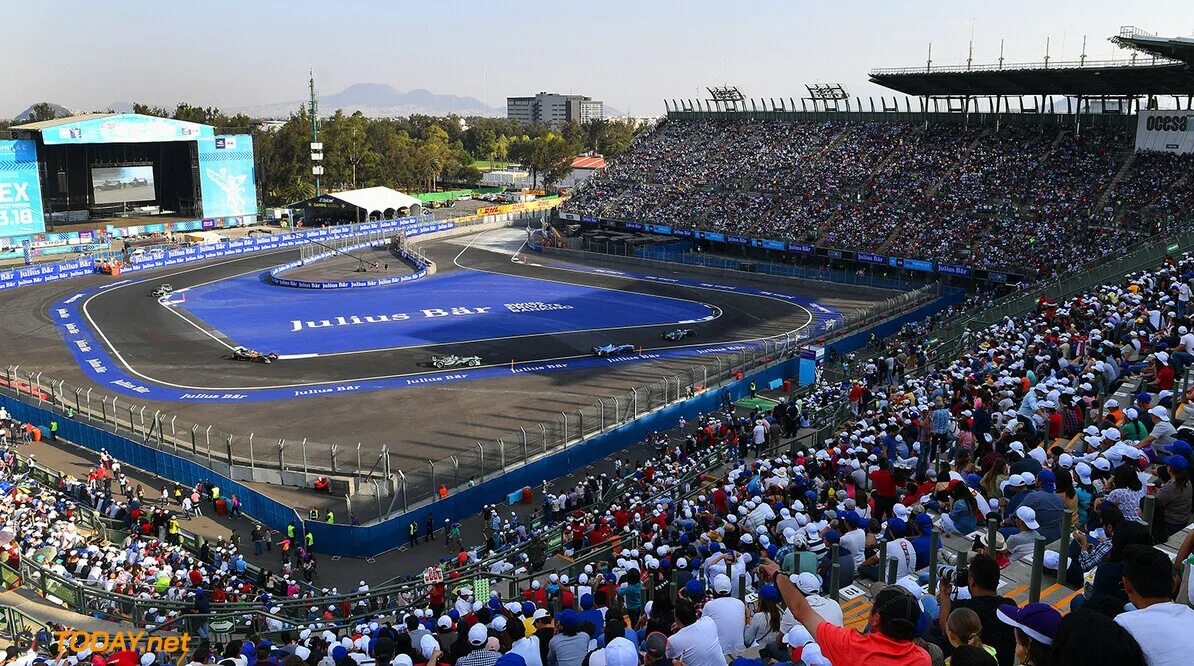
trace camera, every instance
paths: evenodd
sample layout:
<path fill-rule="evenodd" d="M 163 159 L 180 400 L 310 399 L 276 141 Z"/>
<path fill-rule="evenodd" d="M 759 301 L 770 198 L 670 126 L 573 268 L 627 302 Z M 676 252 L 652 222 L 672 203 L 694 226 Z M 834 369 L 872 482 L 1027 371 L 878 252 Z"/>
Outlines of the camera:
<path fill-rule="evenodd" d="M 940 564 L 937 569 L 937 576 L 939 580 L 950 580 L 954 587 L 964 587 L 968 586 L 968 567 L 964 566 L 960 568 L 956 566 L 948 564 Z"/>

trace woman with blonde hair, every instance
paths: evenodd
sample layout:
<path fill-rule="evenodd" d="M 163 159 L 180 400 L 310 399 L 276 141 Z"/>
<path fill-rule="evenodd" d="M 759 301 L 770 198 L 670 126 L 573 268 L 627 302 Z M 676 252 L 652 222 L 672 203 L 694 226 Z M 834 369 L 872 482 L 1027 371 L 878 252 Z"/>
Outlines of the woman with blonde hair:
<path fill-rule="evenodd" d="M 984 644 L 981 637 L 982 629 L 981 620 L 976 612 L 968 608 L 956 608 L 949 614 L 946 624 L 947 637 L 952 647 L 957 648 L 965 645 L 969 645 L 983 649 L 993 658 L 997 657 L 995 648 Z"/>

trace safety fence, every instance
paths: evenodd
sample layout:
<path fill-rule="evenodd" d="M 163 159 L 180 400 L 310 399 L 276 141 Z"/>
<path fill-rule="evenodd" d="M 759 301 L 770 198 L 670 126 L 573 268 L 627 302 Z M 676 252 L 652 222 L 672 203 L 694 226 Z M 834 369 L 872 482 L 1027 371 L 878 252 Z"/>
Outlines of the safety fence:
<path fill-rule="evenodd" d="M 109 592 L 84 580 L 54 572 L 48 563 L 54 559 L 53 553 L 42 553 L 41 557 L 25 558 L 16 568 L 0 563 L 0 576 L 6 588 L 27 587 L 43 597 L 77 612 L 107 620 L 151 626 L 153 614 L 176 612 L 185 618 L 193 608 L 193 603 Z M 311 596 L 300 599 L 277 598 L 273 604 L 279 610 L 259 613 L 261 604 L 251 601 L 221 604 L 218 612 L 200 619 L 216 624 L 229 623 L 245 632 L 262 630 L 270 618 L 291 624 L 304 620 L 308 607 L 348 604 L 356 608 L 363 599 L 368 607 L 344 623 L 349 623 L 384 609 L 425 607 L 428 582 L 410 576 L 398 576 L 394 581 L 375 586 L 367 593 Z M 528 582 L 535 574 L 529 570 L 517 575 L 503 575 L 490 571 L 496 562 L 527 560 L 524 556 L 536 540 L 546 557 L 566 549 L 575 559 L 588 562 L 608 552 L 621 541 L 626 546 L 625 537 L 619 536 L 606 543 L 574 551 L 564 542 L 565 523 L 544 524 L 541 515 L 529 525 L 535 538 L 484 555 L 465 566 L 452 569 L 451 589 L 506 581 L 513 597 L 516 587 Z M 671 501 L 696 487 L 703 475 L 724 464 L 722 451 L 710 450 L 696 460 L 685 475 L 663 491 L 646 497 L 644 501 L 655 502 L 667 495 Z M 78 506 L 75 515 L 81 529 L 109 542 L 120 542 L 129 535 L 127 525 L 100 515 L 88 506 Z M 19 455 L 16 470 L 56 489 L 66 474 Z M 631 481 L 619 479 L 610 484 L 594 505 L 583 507 L 601 514 L 624 495 Z M 182 545 L 193 552 L 199 551 L 202 539 L 181 529 Z M 262 580 L 265 575 L 250 564 L 248 577 Z M 60 491 L 71 496 L 67 488 Z"/>
<path fill-rule="evenodd" d="M 679 250 L 675 246 L 669 247 L 652 246 L 636 248 L 630 245 L 595 238 L 581 237 L 582 250 L 599 254 L 642 259 L 645 266 L 652 261 L 662 261 L 704 268 L 733 271 L 737 273 L 751 273 L 765 276 L 794 278 L 822 282 L 828 282 L 895 290 L 912 290 L 923 286 L 924 282 L 894 279 L 883 275 L 886 266 L 870 267 L 861 272 L 821 269 L 796 265 L 750 260 Z M 933 274 L 925 274 L 926 278 L 932 281 Z"/>
<path fill-rule="evenodd" d="M 166 411 L 141 404 L 124 396 L 101 394 L 96 388 L 75 385 L 14 364 L 5 366 L 0 378 L 0 387 L 66 418 L 77 418 L 115 434 L 121 434 L 238 478 L 306 486 L 308 479 L 320 475 L 343 476 L 359 482 L 371 478 L 381 481 L 389 476 L 388 449 L 375 457 L 364 453 L 361 445 L 324 443 L 285 439 L 265 440 L 252 433 L 235 435 L 208 424 L 192 423 Z M 463 232 L 508 224 L 520 225 L 539 220 L 541 213 L 527 212 L 490 216 L 479 216 L 457 221 L 426 222 L 409 218 L 309 230 L 303 233 L 265 235 L 222 244 L 222 252 L 239 254 L 263 250 L 310 246 L 313 240 L 318 244 L 352 244 L 364 239 L 387 238 L 399 234 L 406 242 L 424 235 Z M 144 267 L 159 267 L 224 255 L 201 248 L 185 248 L 151 255 L 136 265 Z M 415 243 L 405 242 L 406 247 L 421 256 Z"/>
<path fill-rule="evenodd" d="M 314 248 L 307 246 L 301 248 L 300 259 L 271 268 L 269 272 L 270 280 L 275 284 L 288 287 L 310 289 L 340 289 L 377 287 L 405 283 L 421 279 L 428 274 L 429 265 L 422 253 L 416 246 L 406 246 L 403 236 L 379 232 L 367 233 L 364 240 L 357 238 L 338 239 Z M 416 269 L 414 272 L 362 280 L 302 280 L 280 277 L 283 273 L 340 255 L 348 256 L 360 262 L 359 272 L 366 273 L 377 268 L 370 266 L 377 261 L 351 254 L 359 250 L 390 247 L 393 255 Z"/>
<path fill-rule="evenodd" d="M 713 350 L 696 365 L 683 370 L 661 370 L 658 381 L 617 396 L 596 399 L 590 407 L 562 413 L 556 421 L 518 429 L 513 436 L 479 444 L 475 459 L 460 455 L 429 463 L 427 470 L 391 471 L 388 448 L 366 458 L 359 444 L 356 448 L 288 441 L 257 442 L 251 432 L 247 438 L 178 423 L 177 417 L 135 406 L 10 367 L 0 384 L 6 384 L 12 398 L 4 400 L 16 417 L 43 426 L 58 419 L 61 437 L 96 451 L 103 448 L 138 467 L 187 484 L 209 479 L 219 483 L 224 495 L 239 494 L 246 513 L 280 530 L 290 523 L 305 525 L 294 510 L 233 479 L 274 479 L 300 486 L 311 472 L 322 472 L 349 478 L 362 488 L 370 484 L 381 514 L 388 517 L 401 511 L 404 520 L 369 523 L 360 527 L 321 523 L 305 526 L 316 535 L 317 548 L 335 554 L 370 556 L 406 542 L 405 520 L 423 521 L 432 511 L 439 518 L 472 516 L 481 503 L 502 501 L 512 489 L 535 484 L 611 455 L 641 439 L 642 429 L 668 430 L 679 415 L 714 410 L 723 392 L 741 391 L 755 378 L 764 383 L 794 375 L 799 348 L 811 341 L 848 347 L 861 346 L 872 329 L 881 337 L 960 298 L 959 293 L 940 298 L 936 288 L 927 288 L 855 317 L 846 326 L 822 327 Z M 437 500 L 435 488 L 450 481 L 459 484 L 447 500 Z"/>
<path fill-rule="evenodd" d="M 939 298 L 943 292 L 935 283 L 915 291 L 899 293 L 880 303 L 848 313 L 844 324 L 834 319 L 817 320 L 807 328 L 712 349 L 702 356 L 670 363 L 660 362 L 645 372 L 656 375 L 654 380 L 613 395 L 596 397 L 590 405 L 558 412 L 558 418 L 520 427 L 507 436 L 484 442 L 477 442 L 475 451 L 454 454 L 438 460 L 429 460 L 425 467 L 397 471 L 397 488 L 382 515 L 383 519 L 396 511 L 406 512 L 425 498 L 433 499 L 440 485 L 453 488 L 501 476 L 512 468 L 525 465 L 528 461 L 635 421 L 644 415 L 702 392 L 718 390 L 727 383 L 761 369 L 795 358 L 803 347 L 845 338 L 889 318 L 897 317 Z M 656 260 L 642 259 L 643 263 L 657 269 L 672 271 L 683 267 Z M 557 253 L 582 259 L 582 253 L 555 248 Z M 650 357 L 650 352 L 641 352 L 641 356 Z"/>

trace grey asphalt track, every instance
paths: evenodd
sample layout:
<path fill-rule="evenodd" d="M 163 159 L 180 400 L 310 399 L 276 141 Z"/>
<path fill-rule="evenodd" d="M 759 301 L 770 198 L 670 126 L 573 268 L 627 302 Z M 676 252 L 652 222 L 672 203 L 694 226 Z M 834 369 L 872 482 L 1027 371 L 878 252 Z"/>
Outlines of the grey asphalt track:
<path fill-rule="evenodd" d="M 389 447 L 393 469 L 427 469 L 427 462 L 455 454 L 476 455 L 477 442 L 491 443 L 537 423 L 596 403 L 596 398 L 616 395 L 689 369 L 709 359 L 689 359 L 615 364 L 603 368 L 542 374 L 521 373 L 507 377 L 347 395 L 327 395 L 248 404 L 172 402 L 144 402 L 149 411 L 159 410 L 185 421 L 238 435 L 238 456 L 249 432 L 260 442 L 308 440 L 312 448 L 335 442 L 346 449 L 354 465 L 358 441 L 367 468 L 383 444 Z M 175 267 L 136 275 L 145 287 L 114 290 L 94 299 L 88 311 L 127 361 L 157 379 L 191 385 L 268 385 L 280 382 L 331 382 L 378 372 L 378 367 L 394 373 L 425 372 L 432 353 L 480 354 L 485 360 L 515 358 L 521 361 L 586 354 L 593 345 L 610 342 L 610 333 L 582 332 L 307 359 L 295 359 L 266 366 L 225 360 L 227 348 L 154 303 L 145 293 L 158 282 L 171 282 L 177 289 L 283 263 L 297 257 L 297 251 L 287 250 Z M 503 229 L 476 236 L 427 242 L 422 247 L 442 272 L 482 270 L 697 300 L 719 307 L 724 314 L 715 320 L 694 324 L 700 344 L 776 335 L 810 324 L 809 311 L 772 299 L 572 271 L 511 261 L 526 234 L 518 229 Z M 0 293 L 0 304 L 8 316 L 0 319 L 0 361 L 83 387 L 96 387 L 95 401 L 105 391 L 90 381 L 76 365 L 48 314 L 52 304 L 83 287 L 110 282 L 111 277 L 97 276 Z M 849 286 L 827 285 L 812 290 L 759 279 L 726 279 L 718 281 L 806 296 L 846 314 L 874 303 L 851 293 Z M 655 328 L 618 332 L 618 339 L 648 348 L 693 342 L 662 343 Z M 662 272 L 658 275 L 705 276 Z"/>

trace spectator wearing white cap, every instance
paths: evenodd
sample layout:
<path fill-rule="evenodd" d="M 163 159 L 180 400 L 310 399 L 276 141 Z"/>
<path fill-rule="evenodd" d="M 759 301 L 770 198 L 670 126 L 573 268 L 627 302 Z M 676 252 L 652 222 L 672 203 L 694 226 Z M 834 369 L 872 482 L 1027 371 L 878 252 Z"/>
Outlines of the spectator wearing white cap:
<path fill-rule="evenodd" d="M 714 598 L 705 604 L 702 611 L 703 616 L 712 618 L 717 627 L 718 640 L 724 653 L 728 654 L 743 649 L 746 614 L 746 607 L 744 602 L 732 596 L 732 586 L 730 578 L 725 574 L 718 574 L 713 581 Z"/>
<path fill-rule="evenodd" d="M 1022 561 L 1032 559 L 1035 539 L 1039 534 L 1039 524 L 1036 519 L 1035 512 L 1030 507 L 1022 506 L 1016 510 L 1013 520 L 1018 532 L 1007 538 L 1006 543 L 1010 559 L 1014 561 Z"/>
<path fill-rule="evenodd" d="M 1157 455 L 1164 457 L 1168 452 L 1168 448 L 1175 441 L 1176 429 L 1172 423 L 1166 408 L 1158 405 L 1150 408 L 1148 412 L 1153 424 L 1152 428 L 1148 436 L 1139 441 L 1139 446 L 1146 454 L 1155 451 Z"/>

